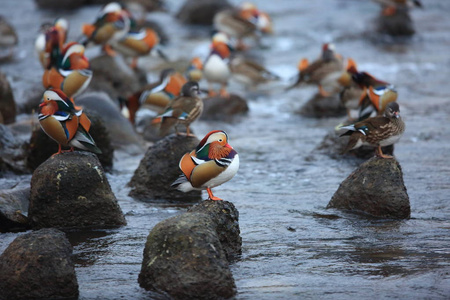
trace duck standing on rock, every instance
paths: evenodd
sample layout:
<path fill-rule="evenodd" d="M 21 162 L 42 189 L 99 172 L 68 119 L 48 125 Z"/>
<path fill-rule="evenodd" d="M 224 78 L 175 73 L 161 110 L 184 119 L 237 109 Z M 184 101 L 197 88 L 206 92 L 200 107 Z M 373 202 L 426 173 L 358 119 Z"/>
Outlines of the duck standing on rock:
<path fill-rule="evenodd" d="M 400 110 L 397 102 L 392 102 L 387 105 L 385 112 L 385 116 L 378 116 L 366 119 L 357 123 L 345 126 L 339 128 L 349 130 L 340 136 L 351 135 L 347 146 L 344 151 L 344 153 L 350 150 L 358 148 L 364 145 L 367 145 L 376 147 L 376 155 L 383 158 L 393 158 L 382 153 L 381 147 L 389 146 L 397 142 L 403 134 L 405 129 L 405 125 L 399 114 Z"/>
<path fill-rule="evenodd" d="M 228 137 L 225 131 L 216 130 L 210 132 L 204 137 L 195 150 L 184 155 L 180 161 L 179 166 L 183 174 L 171 185 L 181 191 L 186 192 L 193 190 L 206 190 L 210 200 L 223 200 L 214 196 L 211 189 L 224 183 L 232 179 L 239 169 L 239 157 L 237 153 L 228 143 Z"/>
<path fill-rule="evenodd" d="M 39 106 L 39 122 L 42 129 L 47 135 L 58 143 L 59 147 L 59 151 L 53 155 L 64 152 L 62 146 L 72 148 L 68 151 L 73 151 L 74 147 L 99 154 L 103 153 L 96 145 L 89 133 L 91 123 L 89 119 L 80 107 L 75 107 L 73 100 L 69 99 L 62 90 L 54 89 L 50 89 L 44 92 L 42 102 Z"/>
<path fill-rule="evenodd" d="M 182 88 L 181 95 L 170 102 L 163 113 L 152 121 L 152 124 L 156 124 L 160 123 L 160 135 L 165 136 L 174 125 L 177 134 L 179 134 L 176 126 L 180 123 L 186 125 L 186 135 L 191 136 L 189 125 L 200 116 L 203 110 L 203 101 L 199 96 L 200 90 L 197 82 L 188 81 Z"/>

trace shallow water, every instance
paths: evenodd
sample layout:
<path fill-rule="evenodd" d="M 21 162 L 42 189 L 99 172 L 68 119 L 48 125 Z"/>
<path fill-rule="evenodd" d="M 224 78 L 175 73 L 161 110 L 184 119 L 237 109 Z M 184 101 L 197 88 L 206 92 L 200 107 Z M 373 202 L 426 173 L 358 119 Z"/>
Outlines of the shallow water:
<path fill-rule="evenodd" d="M 234 203 L 239 211 L 243 250 L 242 258 L 231 266 L 238 290 L 237 299 L 270 299 L 317 298 L 324 299 L 411 298 L 444 299 L 450 296 L 450 135 L 448 130 L 450 123 L 450 58 L 448 51 L 450 44 L 450 20 L 446 14 L 450 9 L 450 2 L 436 0 L 424 1 L 425 9 L 412 11 L 418 33 L 411 41 L 401 44 L 375 43 L 370 31 L 372 19 L 378 12 L 378 6 L 369 1 L 334 0 L 310 1 L 285 0 L 281 1 L 260 0 L 258 5 L 273 16 L 276 35 L 263 41 L 267 48 L 253 51 L 268 67 L 283 78 L 282 82 L 262 87 L 261 91 L 248 94 L 237 84 L 231 83 L 231 91 L 248 97 L 250 108 L 248 117 L 232 124 L 197 122 L 193 128 L 200 137 L 215 128 L 228 131 L 231 145 L 240 153 L 241 167 L 234 180 L 214 190 L 217 195 Z M 294 112 L 314 94 L 315 88 L 305 88 L 282 92 L 295 72 L 297 63 L 302 56 L 313 60 L 319 53 L 322 42 L 334 42 L 339 53 L 356 61 L 359 68 L 397 85 L 402 114 L 407 126 L 404 136 L 396 146 L 395 153 L 402 167 L 411 203 L 411 219 L 402 221 L 368 219 L 325 208 L 338 186 L 357 165 L 357 161 L 336 160 L 313 152 L 326 133 L 343 120 L 336 118 L 315 120 L 303 118 Z M 114 170 L 108 178 L 129 225 L 116 229 L 68 233 L 73 245 L 81 299 L 146 299 L 155 297 L 139 287 L 137 282 L 145 240 L 149 232 L 157 222 L 183 212 L 186 208 L 135 201 L 129 197 L 127 184 L 142 157 L 116 153 Z M 33 1 L 0 0 L 2 12 L 16 28 L 21 41 L 15 61 L 0 67 L 12 81 L 16 99 L 19 103 L 30 85 L 40 83 L 41 69 L 34 52 L 33 42 L 40 23 L 53 20 L 58 15 L 51 11 L 35 11 Z M 207 30 L 180 25 L 167 14 L 157 13 L 148 16 L 164 26 L 172 42 L 167 47 L 167 54 L 174 59 L 193 53 L 203 55 L 208 49 Z M 81 22 L 92 20 L 100 7 L 91 6 L 72 12 L 60 13 L 72 22 L 69 37 L 77 38 Z M 10 188 L 18 182 L 25 185 L 29 180 L 29 175 L 0 179 L 1 188 Z M 18 234 L 0 234 L 0 251 L 4 250 Z M 171 13 L 176 12 L 180 4 L 174 0 L 169 2 Z M 144 59 L 140 64 L 156 64 L 155 59 Z"/>

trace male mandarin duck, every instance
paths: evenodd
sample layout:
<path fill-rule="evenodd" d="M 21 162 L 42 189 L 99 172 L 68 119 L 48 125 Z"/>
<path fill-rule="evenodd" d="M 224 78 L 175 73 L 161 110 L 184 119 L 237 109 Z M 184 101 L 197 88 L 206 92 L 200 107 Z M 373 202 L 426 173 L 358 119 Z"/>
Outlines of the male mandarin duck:
<path fill-rule="evenodd" d="M 343 75 L 338 81 L 342 84 L 343 88 L 340 94 L 340 99 L 342 103 L 346 108 L 349 120 L 352 120 L 351 114 L 351 110 L 355 110 L 359 108 L 362 102 L 367 96 L 366 88 L 362 87 L 353 80 L 353 75 L 358 73 L 356 65 L 352 59 L 348 59 L 348 63 L 346 72 Z"/>
<path fill-rule="evenodd" d="M 137 110 L 143 105 L 144 105 L 150 109 L 160 112 L 169 105 L 170 101 L 179 96 L 183 86 L 187 81 L 183 75 L 171 68 L 165 69 L 161 72 L 159 81 L 145 86 L 144 88 L 130 96 L 125 103 L 127 107 L 130 121 L 134 124 Z"/>
<path fill-rule="evenodd" d="M 255 86 L 259 84 L 263 84 L 280 78 L 279 76 L 269 71 L 263 66 L 253 61 L 246 59 L 241 56 L 236 56 L 231 59 L 230 63 L 230 67 L 233 77 L 238 81 L 242 83 L 246 86 Z"/>
<path fill-rule="evenodd" d="M 64 92 L 58 89 L 51 89 L 44 92 L 42 102 L 39 106 L 39 122 L 41 127 L 45 133 L 59 144 L 59 150 L 56 154 L 62 153 L 62 146 L 67 147 L 71 147 L 72 152 L 74 147 L 96 153 L 101 155 L 101 151 L 96 145 L 89 133 L 91 122 L 79 107 L 75 106 L 72 100 L 67 97 Z"/>
<path fill-rule="evenodd" d="M 94 24 L 83 24 L 82 28 L 82 32 L 85 37 L 82 43 L 85 45 L 91 41 L 102 46 L 106 53 L 112 56 L 116 54 L 110 47 L 110 43 L 123 39 L 128 33 L 131 27 L 131 23 L 130 14 L 125 10 L 122 7 L 119 3 L 111 2 L 103 7 L 103 8 L 99 13 Z"/>
<path fill-rule="evenodd" d="M 38 55 L 41 64 L 43 68 L 47 68 L 49 63 L 50 55 L 60 55 L 57 51 L 61 51 L 61 50 L 66 42 L 69 25 L 68 21 L 63 18 L 58 18 L 52 23 L 45 23 L 41 25 L 40 32 L 38 36 L 35 41 L 35 49 Z M 50 50 L 55 52 L 53 53 L 48 51 Z M 53 49 L 49 49 L 50 46 Z"/>
<path fill-rule="evenodd" d="M 193 151 L 184 155 L 180 161 L 179 166 L 183 174 L 171 185 L 181 191 L 186 192 L 193 190 L 206 190 L 210 200 L 223 200 L 214 196 L 211 189 L 220 185 L 232 179 L 239 169 L 239 158 L 238 154 L 228 143 L 228 136 L 224 131 L 216 130 L 207 134 Z"/>
<path fill-rule="evenodd" d="M 190 81 L 194 81 L 198 82 L 202 79 L 203 75 L 203 64 L 199 57 L 194 57 L 190 62 L 190 63 L 185 73 L 186 78 Z"/>
<path fill-rule="evenodd" d="M 418 7 L 422 8 L 423 7 L 421 1 L 417 0 L 372 0 L 382 5 L 382 15 L 386 16 L 390 16 L 395 15 L 398 9 L 408 9 L 415 6 Z"/>
<path fill-rule="evenodd" d="M 385 155 L 382 152 L 381 147 L 392 145 L 398 141 L 404 133 L 405 125 L 399 114 L 400 110 L 397 102 L 390 102 L 385 109 L 385 116 L 378 116 L 366 119 L 357 123 L 345 126 L 339 128 L 349 130 L 340 136 L 351 135 L 347 146 L 344 151 L 344 153 L 350 150 L 355 149 L 363 145 L 367 145 L 376 147 L 376 155 L 383 158 L 391 158 L 391 156 Z"/>
<path fill-rule="evenodd" d="M 231 73 L 228 63 L 231 52 L 231 48 L 228 43 L 229 41 L 227 36 L 223 33 L 219 32 L 214 35 L 212 41 L 211 48 L 210 52 L 203 65 L 203 74 L 208 83 L 209 93 L 210 96 L 215 96 L 216 94 L 213 89 L 213 84 L 221 84 L 220 95 L 223 97 L 227 97 L 229 96 L 226 90 Z"/>
<path fill-rule="evenodd" d="M 333 89 L 336 85 L 336 81 L 341 77 L 343 72 L 345 71 L 342 56 L 335 52 L 335 48 L 333 44 L 326 43 L 322 47 L 322 53 L 320 57 L 312 63 L 310 65 L 307 59 L 302 59 L 298 66 L 299 72 L 297 82 L 287 89 L 290 89 L 296 87 L 304 83 L 309 84 L 315 84 L 319 86 L 319 92 L 323 97 L 331 96 L 329 95 L 335 91 Z"/>
<path fill-rule="evenodd" d="M 165 136 L 174 125 L 177 134 L 179 134 L 176 126 L 180 123 L 186 125 L 186 135 L 191 136 L 189 125 L 193 122 L 200 116 L 203 110 L 203 101 L 199 96 L 200 90 L 197 82 L 188 81 L 182 88 L 181 95 L 170 102 L 163 113 L 152 121 L 152 124 L 156 124 L 160 123 L 160 135 Z"/>

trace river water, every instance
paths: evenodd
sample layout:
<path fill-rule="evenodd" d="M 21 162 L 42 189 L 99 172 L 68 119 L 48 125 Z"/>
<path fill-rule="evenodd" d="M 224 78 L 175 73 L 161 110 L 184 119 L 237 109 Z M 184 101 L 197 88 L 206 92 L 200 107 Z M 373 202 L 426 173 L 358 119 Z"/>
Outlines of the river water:
<path fill-rule="evenodd" d="M 249 93 L 236 83 L 231 84 L 230 90 L 247 98 L 250 108 L 249 116 L 233 123 L 208 122 L 198 121 L 193 127 L 199 138 L 214 128 L 228 131 L 231 145 L 240 153 L 241 168 L 233 180 L 214 190 L 216 195 L 234 203 L 239 211 L 243 250 L 242 258 L 231 265 L 238 292 L 236 299 L 388 299 L 450 299 L 450 289 L 450 109 L 450 54 L 450 20 L 448 16 L 450 1 L 434 0 L 423 1 L 425 8 L 411 12 L 418 32 L 412 40 L 395 44 L 372 34 L 372 21 L 380 9 L 373 2 L 355 0 L 281 1 L 261 0 L 258 5 L 273 17 L 275 36 L 263 39 L 264 48 L 252 51 L 270 69 L 282 77 L 281 82 L 263 86 L 256 92 Z M 283 92 L 302 57 L 313 59 L 318 56 L 323 42 L 334 42 L 339 53 L 356 61 L 359 68 L 397 86 L 402 115 L 406 123 L 406 132 L 395 148 L 395 154 L 402 167 L 411 205 L 411 220 L 373 220 L 325 208 L 340 184 L 360 162 L 333 158 L 314 152 L 324 136 L 343 119 L 307 119 L 295 113 L 315 92 L 317 88 L 309 87 Z M 115 229 L 68 233 L 73 246 L 81 299 L 146 299 L 155 297 L 139 287 L 137 282 L 146 236 L 157 222 L 186 211 L 186 207 L 136 201 L 129 197 L 128 183 L 142 156 L 116 152 L 113 171 L 108 178 L 128 222 L 127 226 Z M 33 48 L 34 39 L 40 24 L 61 15 L 72 22 L 69 37 L 76 38 L 79 34 L 80 24 L 94 19 L 100 7 L 91 6 L 70 12 L 38 11 L 31 0 L 0 0 L 1 13 L 16 27 L 21 40 L 14 62 L 0 66 L 12 82 L 16 100 L 19 104 L 30 86 L 39 83 L 42 72 Z M 191 54 L 205 55 L 208 50 L 207 29 L 179 25 L 169 14 L 155 13 L 148 17 L 159 22 L 167 32 L 171 41 L 165 48 L 170 58 L 190 58 Z M 0 179 L 0 188 L 9 188 L 17 184 L 28 185 L 30 175 Z M 4 250 L 19 233 L 0 234 L 0 251 Z M 182 2 L 174 0 L 167 3 L 171 14 L 177 11 Z M 153 59 L 139 62 L 150 69 Z M 148 76 L 156 79 L 155 72 Z"/>

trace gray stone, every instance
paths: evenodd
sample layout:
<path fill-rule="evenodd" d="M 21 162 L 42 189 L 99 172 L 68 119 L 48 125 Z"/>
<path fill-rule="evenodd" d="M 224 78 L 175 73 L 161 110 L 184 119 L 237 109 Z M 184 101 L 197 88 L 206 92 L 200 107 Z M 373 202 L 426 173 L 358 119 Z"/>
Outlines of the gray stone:
<path fill-rule="evenodd" d="M 78 289 L 78 285 L 74 265 L 71 259 L 72 251 L 72 247 L 69 242 L 64 233 L 55 229 L 43 229 L 19 236 L 10 244 L 0 257 L 0 299 L 77 299 L 79 294 Z"/>
<path fill-rule="evenodd" d="M 179 162 L 181 158 L 185 153 L 190 152 L 197 147 L 199 141 L 196 137 L 179 135 L 172 134 L 166 137 L 156 143 L 148 149 L 144 157 L 141 161 L 132 178 L 128 185 L 133 188 L 130 192 L 130 196 L 142 200 L 160 200 L 190 202 L 201 200 L 201 191 L 193 191 L 186 193 L 181 192 L 171 187 L 171 185 L 182 173 L 179 167 Z"/>
<path fill-rule="evenodd" d="M 346 115 L 346 110 L 339 98 L 339 95 L 333 95 L 329 97 L 324 97 L 317 93 L 306 103 L 305 103 L 297 113 L 303 116 L 311 118 L 317 118 L 338 117 Z"/>
<path fill-rule="evenodd" d="M 410 218 L 410 205 L 407 190 L 404 184 L 402 171 L 399 163 L 394 159 L 386 159 L 374 157 L 361 165 L 343 181 L 335 193 L 326 208 L 335 208 L 349 210 L 352 212 L 366 214 L 374 217 L 381 218 L 406 219 Z"/>
<path fill-rule="evenodd" d="M 220 121 L 229 122 L 236 120 L 236 117 L 243 117 L 248 113 L 249 109 L 247 102 L 239 96 L 231 93 L 229 98 L 217 97 L 212 97 L 203 99 L 204 105 L 203 113 L 200 118 L 202 120 Z"/>
<path fill-rule="evenodd" d="M 25 164 L 27 155 L 26 146 L 25 142 L 17 138 L 11 130 L 6 126 L 0 123 L 0 178 L 11 172 L 13 173 L 20 174 L 29 173 L 27 169 Z"/>
<path fill-rule="evenodd" d="M 12 90 L 6 75 L 0 72 L 0 114 L 2 115 L 3 121 L 2 123 L 7 124 L 14 123 L 16 118 L 16 106 L 13 95 Z"/>
<path fill-rule="evenodd" d="M 213 25 L 213 19 L 216 13 L 222 10 L 232 8 L 232 7 L 227 0 L 187 0 L 184 4 L 179 11 L 176 16 L 180 21 L 187 24 L 204 25 Z"/>
<path fill-rule="evenodd" d="M 28 211 L 30 191 L 30 187 L 21 187 L 19 188 L 10 189 L 4 190 L 0 190 L 0 232 L 19 231 L 29 229 L 28 215 Z"/>
<path fill-rule="evenodd" d="M 89 227 L 100 227 L 124 225 L 126 222 L 124 217 L 103 170 L 95 154 L 87 152 L 80 152 L 76 151 L 56 155 L 50 158 L 39 166 L 34 172 L 31 181 L 31 191 L 29 211 L 29 217 L 33 227 L 74 227 L 78 228 Z"/>

